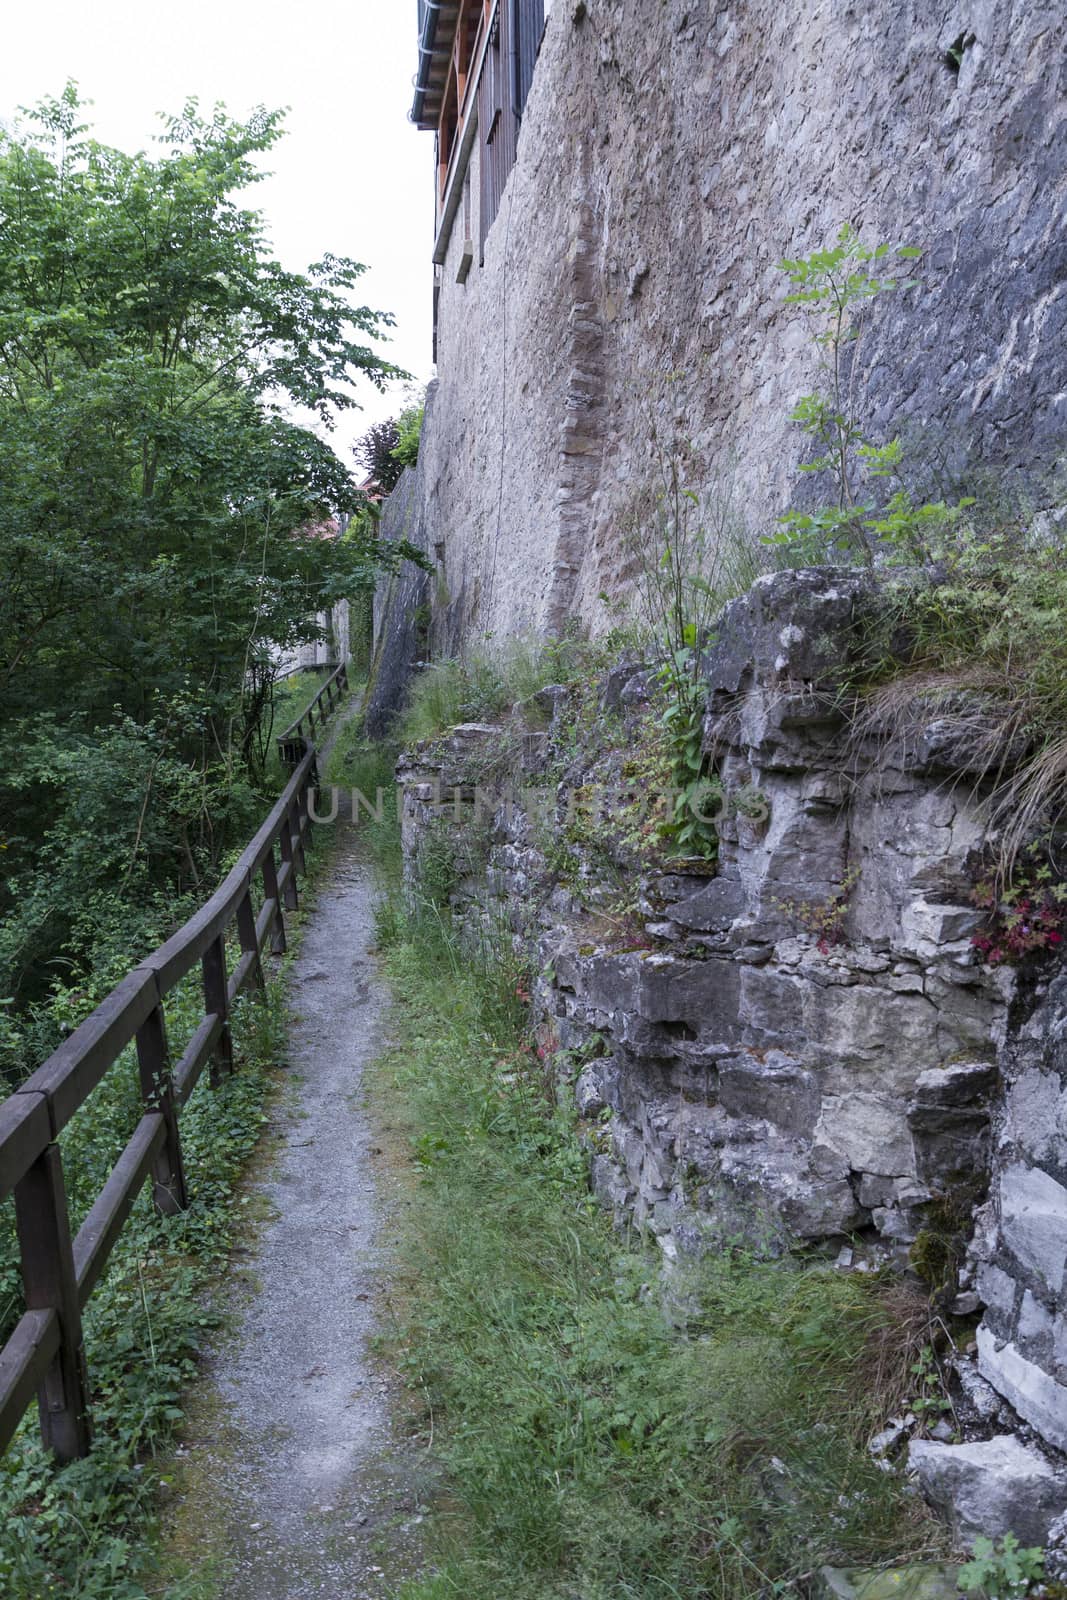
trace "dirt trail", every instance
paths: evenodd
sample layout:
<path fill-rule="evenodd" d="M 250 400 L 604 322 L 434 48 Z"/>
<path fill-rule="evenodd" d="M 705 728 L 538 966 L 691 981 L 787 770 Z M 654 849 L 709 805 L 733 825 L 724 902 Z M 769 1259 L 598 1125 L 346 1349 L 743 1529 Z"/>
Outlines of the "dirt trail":
<path fill-rule="evenodd" d="M 373 934 L 373 891 L 368 870 L 359 862 L 353 830 L 340 828 L 327 881 L 319 891 L 293 968 L 290 1066 L 300 1082 L 284 1121 L 282 1148 L 257 1185 L 271 1217 L 259 1237 L 250 1303 L 211 1365 L 208 1393 L 192 1432 L 188 1461 L 198 1483 L 179 1516 L 178 1543 L 197 1565 L 197 1551 L 220 1562 L 219 1591 L 229 1600 L 368 1600 L 393 1593 L 416 1564 L 422 1490 L 411 1454 L 391 1440 L 388 1386 L 367 1352 L 377 1327 L 388 1262 L 383 1242 L 383 1205 L 374 1176 L 374 1140 L 359 1095 L 363 1068 L 379 1047 L 387 995 L 368 954 Z M 215 1503 L 210 1514 L 192 1508 L 207 1497 Z"/>

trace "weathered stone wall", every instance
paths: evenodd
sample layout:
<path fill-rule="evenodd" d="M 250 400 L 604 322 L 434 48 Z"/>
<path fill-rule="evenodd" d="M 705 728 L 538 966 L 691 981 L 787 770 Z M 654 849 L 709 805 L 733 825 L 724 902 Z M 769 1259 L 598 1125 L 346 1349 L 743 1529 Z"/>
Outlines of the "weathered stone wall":
<path fill-rule="evenodd" d="M 706 750 L 728 796 L 716 866 L 688 862 L 642 874 L 637 919 L 619 915 L 610 884 L 611 819 L 628 800 L 627 762 L 647 700 L 648 672 L 632 661 L 607 678 L 592 739 L 570 755 L 563 689 L 541 692 L 548 730 L 465 727 L 402 762 L 405 854 L 413 877 L 434 830 L 455 854 L 454 911 L 536 945 L 542 1041 L 588 1124 L 595 1187 L 606 1203 L 655 1234 L 668 1258 L 743 1237 L 768 1250 L 828 1245 L 855 1265 L 908 1264 L 917 1238 L 942 1227 L 945 1203 L 964 1221 L 983 1204 L 972 1260 L 945 1300 L 961 1315 L 987 1307 L 978 1335 L 981 1374 L 967 1373 L 988 1425 L 1005 1398 L 1051 1444 L 1067 1448 L 1064 1270 L 1067 1251 L 1067 978 L 1028 994 L 1012 969 L 985 966 L 972 943 L 977 916 L 969 897 L 984 838 L 981 774 L 966 771 L 976 708 L 966 701 L 919 705 L 882 727 L 848 719 L 838 688 L 842 667 L 884 595 L 874 578 L 827 569 L 768 576 L 724 612 L 707 666 Z M 575 795 L 606 821 L 598 846 L 575 820 Z M 634 875 L 623 844 L 614 865 Z"/>
<path fill-rule="evenodd" d="M 430 580 L 426 570 L 408 561 L 378 586 L 374 596 L 372 663 L 363 725 L 370 738 L 385 735 L 400 710 L 412 672 L 426 652 L 429 621 Z M 416 468 L 407 468 L 383 506 L 379 533 L 382 540 L 405 541 L 427 555 L 430 547 L 425 518 L 426 501 L 422 454 Z M 436 385 L 431 385 L 426 400 L 426 418 L 433 418 Z"/>
<path fill-rule="evenodd" d="M 801 440 L 786 418 L 797 396 L 812 386 L 811 350 L 801 317 L 784 303 L 779 257 L 820 246 L 847 218 L 867 237 L 922 245 L 921 288 L 879 303 L 858 354 L 857 379 L 876 431 L 909 426 L 924 434 L 923 449 L 962 465 L 1035 469 L 1053 460 L 1067 438 L 1067 117 L 1061 7 L 1044 0 L 923 1 L 751 0 L 715 6 L 681 0 L 570 0 L 553 8 L 522 129 L 518 160 L 480 265 L 456 282 L 465 229 L 457 219 L 442 274 L 439 338 L 440 401 L 424 436 L 426 513 L 449 599 L 436 608 L 436 643 L 451 650 L 472 634 L 555 628 L 573 612 L 598 625 L 605 615 L 598 594 L 624 591 L 629 577 L 619 527 L 633 498 L 654 476 L 650 429 L 696 440 L 709 493 L 730 483 L 759 531 L 795 493 Z M 477 238 L 477 172 L 472 172 L 472 233 Z M 965 41 L 957 71 L 948 52 Z"/>
<path fill-rule="evenodd" d="M 1067 1112 L 1067 978 L 1059 976 L 1044 987 L 1030 1016 L 1010 1040 L 1002 1059 L 1005 1091 L 999 1108 L 994 1183 L 976 1235 L 976 1286 L 986 1309 L 978 1337 L 980 1371 L 1045 1438 L 1067 1451 Z"/>

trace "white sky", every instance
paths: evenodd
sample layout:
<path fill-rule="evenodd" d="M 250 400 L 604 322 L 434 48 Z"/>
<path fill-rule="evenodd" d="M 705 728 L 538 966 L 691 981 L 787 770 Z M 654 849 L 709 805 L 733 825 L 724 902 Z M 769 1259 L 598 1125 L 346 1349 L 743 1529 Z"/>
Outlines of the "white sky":
<path fill-rule="evenodd" d="M 274 175 L 251 191 L 248 201 L 265 213 L 278 258 L 290 269 L 301 270 L 328 251 L 366 263 L 358 299 L 397 318 L 385 356 L 424 382 L 430 377 L 433 198 L 433 136 L 418 133 L 407 119 L 417 58 L 416 0 L 286 0 L 185 0 L 178 6 L 143 0 L 7 0 L 0 44 L 0 120 L 47 94 L 58 95 L 69 77 L 77 80 L 95 137 L 124 149 L 149 148 L 160 127 L 156 112 L 179 112 L 187 96 L 196 95 L 206 110 L 219 100 L 238 118 L 260 102 L 270 108 L 287 106 L 286 136 L 266 159 Z M 351 466 L 348 444 L 373 422 L 398 411 L 404 399 L 399 387 L 382 398 L 366 383 L 360 396 L 365 410 L 343 415 L 331 442 Z"/>

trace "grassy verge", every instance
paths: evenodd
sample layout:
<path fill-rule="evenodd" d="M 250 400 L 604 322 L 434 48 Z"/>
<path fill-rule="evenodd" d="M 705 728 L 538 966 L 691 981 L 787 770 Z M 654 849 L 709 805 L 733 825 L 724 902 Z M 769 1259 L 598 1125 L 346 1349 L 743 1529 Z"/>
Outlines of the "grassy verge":
<path fill-rule="evenodd" d="M 89 1458 L 57 1472 L 40 1445 L 32 1411 L 0 1464 L 0 1592 L 6 1600 L 148 1600 L 200 1600 L 199 1577 L 168 1580 L 158 1571 L 160 1490 L 171 1478 L 173 1449 L 207 1338 L 225 1319 L 211 1292 L 227 1267 L 231 1248 L 248 1232 L 250 1199 L 241 1190 L 242 1172 L 260 1139 L 279 1080 L 277 1066 L 285 1057 L 287 1030 L 284 973 L 270 978 L 264 1004 L 244 995 L 232 1013 L 237 1072 L 214 1091 L 203 1079 L 182 1115 L 183 1150 L 191 1204 L 182 1216 L 160 1219 L 143 1191 L 87 1309 L 85 1327 L 95 1435 Z M 64 1157 L 75 1227 L 102 1183 L 140 1111 L 135 1065 L 128 1053 L 114 1067 L 63 1136 Z M 17 1257 L 7 1206 L 0 1235 L 0 1311 L 7 1326 L 19 1312 Z M 199 1016 L 200 999 L 194 983 L 181 985 L 168 1002 L 168 1030 L 178 1050 Z"/>
<path fill-rule="evenodd" d="M 421 1408 L 421 1426 L 448 1470 L 454 1504 L 435 1518 L 437 1570 L 404 1591 L 406 1599 L 606 1600 L 610 1596 L 732 1600 L 807 1593 L 807 1579 L 824 1561 L 886 1564 L 937 1545 L 938 1534 L 897 1482 L 877 1469 L 865 1446 L 896 1385 L 907 1383 L 892 1286 L 796 1265 L 764 1263 L 738 1253 L 705 1259 L 664 1293 L 658 1256 L 637 1239 L 622 1241 L 589 1196 L 584 1150 L 571 1114 L 558 1106 L 527 1036 L 524 973 L 499 949 L 473 961 L 460 955 L 440 915 L 403 913 L 394 887 L 386 896 L 379 937 L 396 996 L 395 1046 L 377 1065 L 373 1088 L 382 1117 L 407 1137 L 414 1202 L 404 1212 L 400 1324 L 395 1355 Z"/>

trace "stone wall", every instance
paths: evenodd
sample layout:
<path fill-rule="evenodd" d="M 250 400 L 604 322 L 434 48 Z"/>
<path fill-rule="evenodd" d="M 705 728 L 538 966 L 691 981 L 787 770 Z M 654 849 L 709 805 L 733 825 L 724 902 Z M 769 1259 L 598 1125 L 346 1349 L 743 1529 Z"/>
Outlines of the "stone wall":
<path fill-rule="evenodd" d="M 909 1270 L 950 1211 L 966 1235 L 974 1207 L 982 1207 L 970 1264 L 941 1285 L 942 1307 L 964 1316 L 987 1307 L 978 1332 L 981 1374 L 967 1370 L 988 1430 L 1004 1400 L 1050 1444 L 1067 1448 L 1064 1270 L 1067 1251 L 1067 977 L 1021 987 L 1015 970 L 985 966 L 971 942 L 977 916 L 969 898 L 984 839 L 981 774 L 966 771 L 976 708 L 966 700 L 915 705 L 883 726 L 846 717 L 839 671 L 885 598 L 880 582 L 866 576 L 827 569 L 769 576 L 726 610 L 706 665 L 709 694 L 704 745 L 727 795 L 716 866 L 689 861 L 643 868 L 613 820 L 634 803 L 632 753 L 644 736 L 649 672 L 626 661 L 602 683 L 598 714 L 575 745 L 567 690 L 544 690 L 519 724 L 460 728 L 401 762 L 408 871 L 416 879 L 430 838 L 452 851 L 454 913 L 535 949 L 541 1042 L 586 1122 L 595 1188 L 607 1205 L 651 1231 L 669 1260 L 742 1238 L 763 1250 L 818 1249 L 864 1271 L 887 1262 Z M 618 886 L 638 876 L 638 915 L 619 911 Z M 575 796 L 601 825 L 580 821 Z"/>
<path fill-rule="evenodd" d="M 708 494 L 733 493 L 759 531 L 785 507 L 796 489 L 801 439 L 786 419 L 796 396 L 813 386 L 810 344 L 799 314 L 784 305 L 780 256 L 809 252 L 850 218 L 867 237 L 921 245 L 920 288 L 879 303 L 858 354 L 857 380 L 875 431 L 919 430 L 923 453 L 947 459 L 953 476 L 969 464 L 1034 471 L 1053 461 L 1067 437 L 1067 114 L 1061 8 L 1044 0 L 970 0 L 932 7 L 924 1 L 748 0 L 713 7 L 681 0 L 570 0 L 553 8 L 522 129 L 519 154 L 481 264 L 456 281 L 465 230 L 457 218 L 442 271 L 439 331 L 440 400 L 424 435 L 426 515 L 443 576 L 434 642 L 451 652 L 471 634 L 553 629 L 575 612 L 597 627 L 605 617 L 599 594 L 625 592 L 629 578 L 620 525 L 656 470 L 650 432 L 695 440 Z M 477 171 L 472 172 L 470 236 L 477 239 Z"/>
<path fill-rule="evenodd" d="M 1067 1451 L 1067 1127 L 1067 978 L 1060 976 L 1044 985 L 1028 1018 L 1012 1036 L 1002 1057 L 1003 1097 L 998 1106 L 995 1177 L 975 1240 L 976 1286 L 986 1310 L 978 1335 L 980 1371 L 1045 1438 Z"/>
<path fill-rule="evenodd" d="M 431 590 L 428 572 L 409 561 L 379 584 L 374 596 L 372 658 L 364 718 L 364 728 L 370 738 L 386 735 L 401 707 L 413 671 L 426 654 Z M 417 467 L 405 469 L 397 485 L 383 505 L 379 534 L 383 540 L 406 541 L 427 555 L 431 544 L 426 524 L 424 470 L 421 452 Z M 436 385 L 431 385 L 427 393 L 425 419 L 433 419 Z"/>

